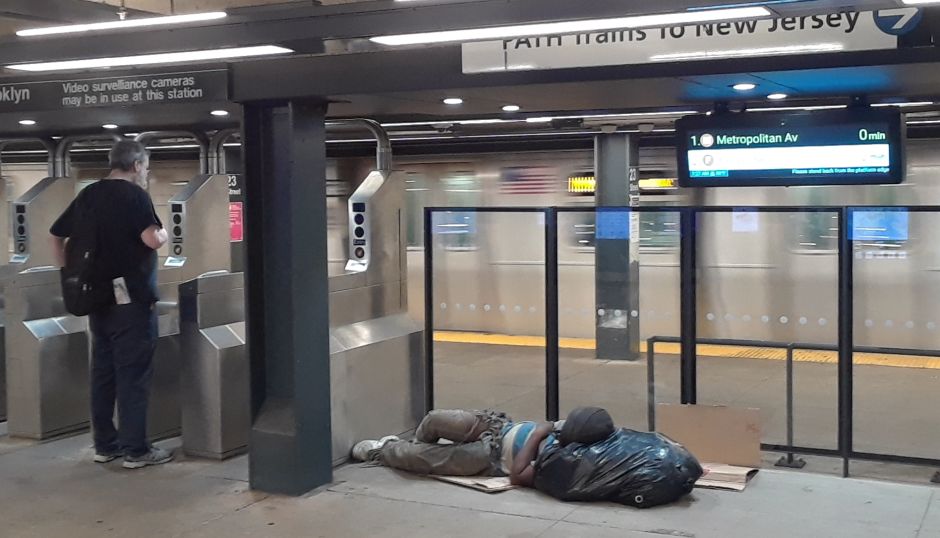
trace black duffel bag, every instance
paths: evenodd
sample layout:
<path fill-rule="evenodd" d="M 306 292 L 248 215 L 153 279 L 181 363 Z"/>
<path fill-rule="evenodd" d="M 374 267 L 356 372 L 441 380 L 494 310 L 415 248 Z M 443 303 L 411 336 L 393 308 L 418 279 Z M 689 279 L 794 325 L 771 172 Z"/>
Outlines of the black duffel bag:
<path fill-rule="evenodd" d="M 646 508 L 673 502 L 690 493 L 695 483 L 704 474 L 701 465 L 684 447 L 657 433 L 637 432 L 621 428 L 602 441 L 591 444 L 572 443 L 566 446 L 556 444 L 545 448 L 536 461 L 535 488 L 559 500 L 576 502 L 609 501 L 642 508 Z"/>

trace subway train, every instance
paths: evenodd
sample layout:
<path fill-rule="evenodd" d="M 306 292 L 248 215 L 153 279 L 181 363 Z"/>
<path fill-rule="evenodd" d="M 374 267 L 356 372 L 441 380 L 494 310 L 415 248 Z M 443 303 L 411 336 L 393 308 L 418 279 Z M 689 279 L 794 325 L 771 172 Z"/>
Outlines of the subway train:
<path fill-rule="evenodd" d="M 640 147 L 641 205 L 662 209 L 639 214 L 639 309 L 616 314 L 639 319 L 641 338 L 679 335 L 679 217 L 669 206 L 692 205 L 705 208 L 698 221 L 698 337 L 833 344 L 837 341 L 838 214 L 809 208 L 857 205 L 884 207 L 940 204 L 940 140 L 910 139 L 907 145 L 907 177 L 900 185 L 676 189 L 676 160 L 674 147 Z M 424 207 L 567 207 L 584 209 L 559 215 L 559 298 L 560 332 L 563 337 L 592 339 L 598 314 L 594 305 L 594 242 L 593 151 L 571 150 L 397 156 L 395 167 L 406 174 L 406 198 L 410 312 L 416 320 L 424 317 L 424 252 L 423 211 Z M 544 332 L 544 220 L 538 212 L 440 211 L 433 216 L 435 329 L 537 336 Z M 940 283 L 940 249 L 930 239 L 938 216 L 930 212 L 871 211 L 859 215 L 853 246 L 856 345 L 926 349 L 940 348 L 940 313 L 933 305 Z M 370 163 L 369 158 L 333 158 L 328 169 L 329 251 L 331 272 L 341 272 L 346 260 L 347 211 L 345 200 Z M 156 151 L 151 188 L 159 212 L 166 212 L 166 193 L 197 169 L 187 157 L 162 157 Z M 44 163 L 3 164 L 7 198 L 12 200 L 44 175 Z M 101 174 L 101 164 L 75 163 L 80 184 Z M 801 206 L 806 212 L 766 213 L 742 209 L 754 206 Z M 737 211 L 708 213 L 709 206 L 741 207 Z"/>
<path fill-rule="evenodd" d="M 698 337 L 826 344 L 837 342 L 839 214 L 811 207 L 940 205 L 940 141 L 911 138 L 907 144 L 907 180 L 900 185 L 675 189 L 676 149 L 669 147 L 642 147 L 640 153 L 641 204 L 658 210 L 639 214 L 639 309 L 618 314 L 639 319 L 641 338 L 679 335 L 679 215 L 663 209 L 677 204 L 707 207 L 800 206 L 808 211 L 772 213 L 750 211 L 702 212 L 697 223 Z M 585 210 L 559 214 L 559 308 L 561 337 L 593 338 L 596 320 L 594 278 L 593 152 L 586 150 L 398 158 L 398 166 L 408 174 L 410 307 L 414 317 L 422 317 L 423 263 L 422 206 L 568 206 Z M 454 211 L 436 214 L 433 221 L 435 329 L 521 335 L 544 335 L 544 229 L 542 216 L 531 213 L 479 213 Z M 940 310 L 933 305 L 940 289 L 940 247 L 931 240 L 940 216 L 930 212 L 871 210 L 855 213 L 853 234 L 855 345 L 935 350 L 940 344 Z"/>

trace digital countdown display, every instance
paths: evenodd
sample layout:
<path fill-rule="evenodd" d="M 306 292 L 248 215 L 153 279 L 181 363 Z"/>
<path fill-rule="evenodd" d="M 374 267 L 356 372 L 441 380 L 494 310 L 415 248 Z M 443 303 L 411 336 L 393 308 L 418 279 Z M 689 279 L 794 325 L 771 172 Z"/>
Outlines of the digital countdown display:
<path fill-rule="evenodd" d="M 806 111 L 778 113 L 748 112 L 686 117 L 677 122 L 679 173 L 680 187 L 733 186 L 778 186 L 901 183 L 904 178 L 904 132 L 902 116 L 898 111 L 866 108 L 849 108 L 842 110 Z"/>

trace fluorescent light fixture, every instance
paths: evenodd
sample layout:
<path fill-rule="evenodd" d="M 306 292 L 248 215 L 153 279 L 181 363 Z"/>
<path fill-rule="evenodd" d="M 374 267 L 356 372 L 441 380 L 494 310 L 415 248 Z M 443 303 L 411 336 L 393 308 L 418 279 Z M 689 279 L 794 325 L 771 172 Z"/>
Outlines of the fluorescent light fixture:
<path fill-rule="evenodd" d="M 25 126 L 31 126 L 36 125 L 37 122 L 35 120 L 27 119 L 22 119 L 24 120 L 19 120 L 18 124 Z"/>
<path fill-rule="evenodd" d="M 906 102 L 884 103 L 878 103 L 870 105 L 873 107 L 887 107 L 891 106 L 900 107 L 912 107 L 929 106 L 935 103 L 931 101 L 922 101 L 920 102 Z M 940 2 L 940 0 L 937 1 Z"/>
<path fill-rule="evenodd" d="M 209 113 L 214 116 L 221 117 L 228 116 L 229 112 L 225 110 L 214 110 Z"/>
<path fill-rule="evenodd" d="M 921 5 L 940 4 L 940 0 L 902 0 L 903 5 Z"/>
<path fill-rule="evenodd" d="M 781 100 L 785 99 L 789 96 L 788 95 L 783 93 L 772 93 L 767 96 L 767 99 L 774 100 Z"/>
<path fill-rule="evenodd" d="M 451 97 L 443 99 L 443 103 L 449 105 L 459 105 L 464 103 L 463 99 L 455 97 Z"/>
<path fill-rule="evenodd" d="M 101 126 L 103 127 L 102 128 L 110 130 L 117 129 L 118 127 L 118 125 L 114 124 L 105 124 Z"/>
<path fill-rule="evenodd" d="M 818 43 L 820 44 L 799 45 L 772 47 L 764 47 L 740 49 L 728 49 L 674 53 L 654 55 L 650 57 L 651 61 L 658 62 L 715 59 L 761 56 L 772 56 L 811 53 L 836 52 L 844 50 L 845 45 L 841 43 Z"/>
<path fill-rule="evenodd" d="M 193 14 L 156 17 L 139 18 L 93 23 L 41 28 L 26 29 L 15 32 L 18 36 L 25 37 L 90 32 L 106 30 L 156 26 L 174 25 L 221 19 L 228 15 L 224 12 L 210 12 Z"/>
<path fill-rule="evenodd" d="M 667 116 L 682 116 L 690 114 L 698 114 L 697 110 L 682 110 L 678 111 L 637 112 L 623 113 L 593 114 L 572 115 L 545 117 L 534 117 L 525 119 L 529 123 L 546 123 L 555 120 L 580 119 L 597 119 L 620 118 L 637 118 Z"/>
<path fill-rule="evenodd" d="M 771 13 L 766 7 L 755 6 L 729 9 L 706 10 L 693 12 L 681 12 L 613 18 L 520 25 L 383 36 L 371 37 L 371 41 L 381 44 L 393 46 L 503 39 L 528 36 L 585 33 L 609 30 L 667 26 L 770 17 Z"/>
<path fill-rule="evenodd" d="M 140 133 L 135 132 L 131 132 L 129 133 L 125 133 L 124 136 L 130 138 L 136 138 Z"/>
<path fill-rule="evenodd" d="M 522 108 L 520 106 L 516 105 L 506 105 L 502 107 L 502 111 L 510 113 L 517 112 Z"/>
<path fill-rule="evenodd" d="M 753 83 L 739 83 L 733 85 L 732 88 L 737 91 L 750 91 L 756 89 L 757 85 Z"/>
<path fill-rule="evenodd" d="M 748 108 L 746 112 L 767 112 L 790 111 L 808 111 L 829 110 L 844 109 L 848 106 L 843 104 L 844 105 L 826 105 L 804 106 L 772 107 L 768 107 Z"/>
<path fill-rule="evenodd" d="M 913 120 L 905 122 L 909 125 L 927 125 L 940 124 L 940 119 L 933 119 L 931 120 Z"/>
<path fill-rule="evenodd" d="M 513 120 L 493 118 L 491 119 L 454 120 L 423 121 L 421 122 L 408 122 L 382 123 L 382 127 L 408 127 L 431 126 L 444 124 L 453 125 L 481 125 L 492 124 L 515 123 L 520 123 L 525 120 Z"/>
<path fill-rule="evenodd" d="M 36 72 L 74 70 L 114 67 L 195 62 L 292 53 L 292 49 L 271 45 L 180 52 L 164 53 L 130 56 L 86 59 L 10 65 L 5 67 L 15 70 Z"/>

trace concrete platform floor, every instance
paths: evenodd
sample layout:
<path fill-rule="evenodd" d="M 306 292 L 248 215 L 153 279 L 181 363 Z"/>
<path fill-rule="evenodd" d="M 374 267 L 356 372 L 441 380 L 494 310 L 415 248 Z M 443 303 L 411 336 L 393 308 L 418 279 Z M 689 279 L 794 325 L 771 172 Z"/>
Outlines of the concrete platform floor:
<path fill-rule="evenodd" d="M 247 461 L 244 456 L 224 463 L 185 459 L 159 467 L 127 472 L 116 463 L 101 465 L 90 463 L 92 453 L 88 434 L 38 445 L 8 442 L 0 456 L 0 536 L 7 538 L 98 538 L 102 537 L 169 538 L 302 537 L 306 538 L 539 537 L 638 537 L 799 537 L 803 536 L 867 538 L 940 536 L 940 497 L 934 487 L 853 479 L 764 469 L 744 493 L 698 490 L 678 504 L 644 511 L 610 504 L 564 504 L 528 489 L 489 495 L 381 468 L 352 465 L 337 469 L 334 484 L 299 499 L 250 492 L 247 481 Z"/>
<path fill-rule="evenodd" d="M 892 454 L 940 460 L 940 370 L 866 365 L 854 366 L 854 449 L 860 452 Z M 544 348 L 437 342 L 435 346 L 435 407 L 486 408 L 499 409 L 518 419 L 543 418 L 545 413 Z M 647 429 L 647 367 L 645 359 L 634 363 L 594 360 L 593 351 L 564 349 L 560 353 L 560 406 L 562 416 L 578 405 L 595 405 L 607 408 L 618 425 L 639 430 Z M 698 360 L 698 403 L 760 408 L 764 443 L 783 445 L 786 441 L 786 381 L 784 361 L 700 356 Z M 796 446 L 837 449 L 838 421 L 837 365 L 799 362 L 794 365 L 794 436 Z M 674 355 L 656 354 L 655 375 L 656 402 L 679 403 L 679 358 Z"/>

